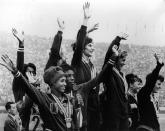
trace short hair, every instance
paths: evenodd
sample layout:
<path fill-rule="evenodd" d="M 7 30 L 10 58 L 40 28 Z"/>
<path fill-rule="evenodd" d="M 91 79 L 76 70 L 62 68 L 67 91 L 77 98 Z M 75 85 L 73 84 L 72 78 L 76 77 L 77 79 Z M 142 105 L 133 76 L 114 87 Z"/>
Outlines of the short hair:
<path fill-rule="evenodd" d="M 36 68 L 35 64 L 31 63 L 27 63 L 29 64 L 24 64 L 23 75 L 25 75 L 27 68 L 30 67 L 34 69 L 34 73 L 36 76 Z"/>
<path fill-rule="evenodd" d="M 14 104 L 14 102 L 7 102 L 5 106 L 7 112 L 9 109 L 11 109 L 11 104 Z"/>
<path fill-rule="evenodd" d="M 164 82 L 164 77 L 161 75 L 159 75 L 157 79 L 158 80 L 160 80 L 160 82 Z"/>
<path fill-rule="evenodd" d="M 85 49 L 85 46 L 88 44 L 93 42 L 93 39 L 88 36 L 86 36 L 85 39 L 83 46 L 83 49 Z M 77 47 L 77 42 L 73 42 L 75 43 L 71 44 L 72 49 L 74 50 L 72 51 L 75 51 Z"/>
<path fill-rule="evenodd" d="M 52 79 L 56 80 L 55 81 L 55 82 L 60 78 L 66 75 L 65 74 L 63 71 L 61 67 L 57 66 L 53 66 L 49 67 L 49 68 L 45 70 L 43 77 L 45 83 L 46 83 L 50 86 L 52 86 Z"/>
<path fill-rule="evenodd" d="M 132 84 L 137 81 L 141 83 L 142 83 L 141 77 L 140 79 L 137 75 L 136 75 L 132 73 L 126 75 L 126 79 L 128 86 L 131 84 Z"/>
<path fill-rule="evenodd" d="M 74 68 L 65 62 L 66 63 L 64 63 L 59 67 L 62 67 L 63 71 L 65 72 L 69 70 L 75 71 L 74 70 Z"/>
<path fill-rule="evenodd" d="M 133 83 L 138 80 L 137 77 L 138 79 L 137 75 L 131 73 L 126 75 L 126 80 L 128 84 L 128 85 Z"/>

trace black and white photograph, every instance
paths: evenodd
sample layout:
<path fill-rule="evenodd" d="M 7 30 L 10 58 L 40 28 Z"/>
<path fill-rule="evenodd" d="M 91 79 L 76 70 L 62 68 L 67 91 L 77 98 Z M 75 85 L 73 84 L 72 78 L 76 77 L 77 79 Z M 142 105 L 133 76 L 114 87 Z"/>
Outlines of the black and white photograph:
<path fill-rule="evenodd" d="M 165 0 L 0 0 L 0 131 L 165 131 L 165 65 Z"/>

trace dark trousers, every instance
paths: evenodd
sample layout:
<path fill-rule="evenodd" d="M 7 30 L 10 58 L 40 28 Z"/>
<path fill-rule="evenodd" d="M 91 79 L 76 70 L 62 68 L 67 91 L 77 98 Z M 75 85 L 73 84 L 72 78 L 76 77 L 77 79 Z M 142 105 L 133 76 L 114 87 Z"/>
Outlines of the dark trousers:
<path fill-rule="evenodd" d="M 129 127 L 129 131 L 138 131 L 135 129 L 130 128 L 132 129 L 130 129 Z"/>
<path fill-rule="evenodd" d="M 96 112 L 88 111 L 88 114 L 87 119 L 88 117 L 87 122 L 87 131 L 100 131 L 100 116 L 99 112 Z"/>
<path fill-rule="evenodd" d="M 129 131 L 137 131 L 137 126 L 133 126 L 135 127 L 131 126 L 129 129 Z"/>
<path fill-rule="evenodd" d="M 72 130 L 74 131 L 87 131 L 87 127 L 85 126 L 81 127 L 83 128 L 77 129 Z"/>
<path fill-rule="evenodd" d="M 129 131 L 129 123 L 128 119 L 123 119 L 116 117 L 112 118 L 110 119 L 112 120 L 107 120 L 109 121 L 105 120 L 103 121 L 103 125 L 101 127 L 101 131 L 103 130 L 104 131 Z"/>

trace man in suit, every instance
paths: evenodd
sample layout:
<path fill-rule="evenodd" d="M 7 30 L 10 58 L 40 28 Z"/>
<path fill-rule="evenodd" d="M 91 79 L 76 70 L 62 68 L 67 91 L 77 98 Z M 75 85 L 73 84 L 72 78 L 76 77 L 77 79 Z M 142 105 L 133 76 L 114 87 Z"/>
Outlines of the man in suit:
<path fill-rule="evenodd" d="M 17 112 L 16 105 L 14 102 L 7 102 L 5 106 L 6 110 L 8 113 L 7 119 L 5 121 L 4 127 L 4 131 L 20 131 L 20 127 L 17 121 L 16 116 Z"/>

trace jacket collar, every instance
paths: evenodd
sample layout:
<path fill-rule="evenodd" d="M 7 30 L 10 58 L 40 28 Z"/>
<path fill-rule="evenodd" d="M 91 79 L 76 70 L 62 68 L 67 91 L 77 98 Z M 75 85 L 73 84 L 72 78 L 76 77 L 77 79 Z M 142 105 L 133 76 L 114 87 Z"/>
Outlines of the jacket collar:
<path fill-rule="evenodd" d="M 18 126 L 15 116 L 11 115 L 13 114 L 8 114 L 8 117 L 11 122 L 12 120 L 12 123 L 14 123 L 16 128 L 18 128 Z"/>
<path fill-rule="evenodd" d="M 126 81 L 125 75 L 123 73 L 121 74 L 117 68 L 113 67 L 113 71 L 120 77 L 124 84 L 125 90 L 125 94 L 127 94 L 128 86 L 127 82 Z"/>

